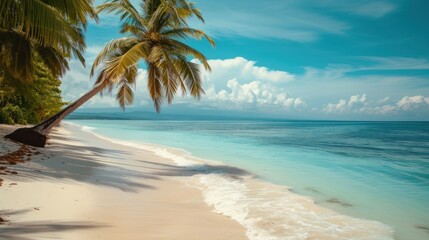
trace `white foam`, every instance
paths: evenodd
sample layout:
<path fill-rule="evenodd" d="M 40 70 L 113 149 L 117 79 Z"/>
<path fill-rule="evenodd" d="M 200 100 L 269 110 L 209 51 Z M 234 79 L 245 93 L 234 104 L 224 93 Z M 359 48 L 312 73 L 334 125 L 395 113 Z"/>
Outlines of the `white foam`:
<path fill-rule="evenodd" d="M 203 192 L 204 200 L 213 207 L 215 212 L 225 215 L 235 220 L 245 227 L 247 237 L 252 240 L 284 240 L 289 239 L 293 240 L 316 239 L 343 239 L 376 240 L 393 239 L 393 229 L 379 222 L 359 219 L 343 215 L 317 205 L 309 198 L 291 192 L 286 188 L 258 180 L 247 178 L 239 180 L 220 174 L 206 174 L 199 177 Z"/>
<path fill-rule="evenodd" d="M 94 127 L 84 126 L 83 125 L 81 129 L 84 131 L 89 132 L 93 133 L 91 132 L 97 128 Z"/>
<path fill-rule="evenodd" d="M 315 204 L 311 198 L 299 195 L 289 191 L 286 187 L 273 184 L 249 177 L 237 178 L 221 171 L 212 172 L 203 172 L 196 174 L 189 183 L 202 190 L 205 202 L 213 208 L 214 212 L 225 215 L 236 221 L 246 228 L 246 236 L 251 240 L 292 240 L 325 239 L 375 240 L 382 240 L 393 239 L 393 229 L 379 222 L 354 218 L 333 211 Z M 149 151 L 160 157 L 172 160 L 178 166 L 195 168 L 204 167 L 210 162 L 193 157 L 189 152 L 153 144 L 140 144 L 106 137 L 93 132 L 94 128 L 76 125 L 76 124 L 67 123 L 79 127 L 84 131 L 89 132 L 102 139 L 118 144 Z"/>
<path fill-rule="evenodd" d="M 186 167 L 194 167 L 199 166 L 203 163 L 201 161 L 191 160 L 192 157 L 190 153 L 184 150 L 180 149 L 175 149 L 176 152 L 181 152 L 181 154 L 174 153 L 172 152 L 173 148 L 167 148 L 160 145 L 145 143 L 136 143 L 122 140 L 114 139 L 104 136 L 94 132 L 96 128 L 87 126 L 82 126 L 68 121 L 64 123 L 77 127 L 78 127 L 83 131 L 90 133 L 96 136 L 101 139 L 106 140 L 113 143 L 121 145 L 135 148 L 151 152 L 160 157 L 168 159 L 173 161 L 176 165 Z"/>

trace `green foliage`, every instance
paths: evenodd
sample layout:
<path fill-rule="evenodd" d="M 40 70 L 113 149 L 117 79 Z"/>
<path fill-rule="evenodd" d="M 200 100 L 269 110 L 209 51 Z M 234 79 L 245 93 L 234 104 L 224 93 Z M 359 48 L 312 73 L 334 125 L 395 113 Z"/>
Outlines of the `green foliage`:
<path fill-rule="evenodd" d="M 99 72 L 96 83 L 105 85 L 107 91 L 112 91 L 115 87 L 117 91 L 117 100 L 122 108 L 132 103 L 134 98 L 133 92 L 138 64 L 143 61 L 147 67 L 148 77 L 147 86 L 155 108 L 159 112 L 163 101 L 171 103 L 179 90 L 184 96 L 188 91 L 192 97 L 199 99 L 204 92 L 202 87 L 199 64 L 189 61 L 188 56 L 200 61 L 206 70 L 211 70 L 206 57 L 200 52 L 184 43 L 188 39 L 200 39 L 205 38 L 211 45 L 215 45 L 215 41 L 201 30 L 190 28 L 187 21 L 193 16 L 204 22 L 203 18 L 199 9 L 195 8 L 194 4 L 185 0 L 140 0 L 140 7 L 135 7 L 130 0 L 109 0 L 97 7 L 97 12 L 113 13 L 120 16 L 121 24 L 121 33 L 125 34 L 125 37 L 113 40 L 104 47 L 95 60 L 90 75 L 94 75 L 97 69 Z"/>
<path fill-rule="evenodd" d="M 0 68 L 0 123 L 11 124 L 29 124 L 36 123 L 51 116 L 60 110 L 66 103 L 62 101 L 60 88 L 61 83 L 59 79 L 53 76 L 52 74 L 42 62 L 38 61 L 35 65 L 35 69 L 34 80 L 30 83 L 23 83 L 8 75 L 6 71 Z"/>
<path fill-rule="evenodd" d="M 97 16 L 93 7 L 93 0 L 0 0 L 0 64 L 5 71 L 11 76 L 17 80 L 23 82 L 31 82 L 35 73 L 35 66 L 36 62 L 34 58 L 36 52 L 40 56 L 39 61 L 43 61 L 45 65 L 54 75 L 59 76 L 63 75 L 68 69 L 68 61 L 72 57 L 79 59 L 84 65 L 85 61 L 83 54 L 86 47 L 84 35 L 83 34 L 90 18 L 97 20 Z"/>

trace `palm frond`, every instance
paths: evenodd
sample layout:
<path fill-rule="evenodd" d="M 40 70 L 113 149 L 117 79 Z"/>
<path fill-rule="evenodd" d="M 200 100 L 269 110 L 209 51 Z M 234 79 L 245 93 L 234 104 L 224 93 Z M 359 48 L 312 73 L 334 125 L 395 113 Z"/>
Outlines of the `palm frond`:
<path fill-rule="evenodd" d="M 57 77 L 63 76 L 68 69 L 69 71 L 69 66 L 67 60 L 64 56 L 63 53 L 58 52 L 56 49 L 51 47 L 38 46 L 34 49 L 37 51 L 38 55 L 41 59 L 44 62 L 45 66 L 49 66 L 49 69 L 52 74 Z"/>
<path fill-rule="evenodd" d="M 14 29 L 24 32 L 27 37 L 28 38 L 37 40 L 42 46 L 56 46 L 62 43 L 62 35 L 66 35 L 73 39 L 77 39 L 80 37 L 75 31 L 74 27 L 78 27 L 78 19 L 73 22 L 68 17 L 64 17 L 62 10 L 54 7 L 62 1 L 28 0 L 22 0 L 18 1 L 12 0 L 4 0 L 0 2 L 0 23 L 0 28 L 7 29 Z M 84 14 L 88 14 L 87 9 L 81 13 Z M 85 22 L 80 24 L 86 26 L 86 19 L 84 19 Z M 51 7 L 51 5 L 54 2 L 58 3 Z"/>
<path fill-rule="evenodd" d="M 207 71 L 211 71 L 211 69 L 208 63 L 206 58 L 202 53 L 195 49 L 177 40 L 173 39 L 163 39 L 164 42 L 175 50 L 176 54 L 180 54 L 184 56 L 190 55 L 199 60 L 203 65 Z"/>
<path fill-rule="evenodd" d="M 12 31 L 6 31 L 0 30 L 0 58 L 1 64 L 8 72 L 13 78 L 18 79 L 23 82 L 29 82 L 33 80 L 34 72 L 34 68 L 33 49 L 31 43 L 26 38 L 23 33 Z"/>
<path fill-rule="evenodd" d="M 186 87 L 184 83 L 185 82 L 182 77 L 182 75 L 179 69 L 177 69 L 177 65 L 175 65 L 173 61 L 175 60 L 174 56 L 170 56 L 168 52 L 164 48 L 163 50 L 164 68 L 168 70 L 170 72 L 169 81 L 166 81 L 167 84 L 171 84 L 175 86 L 171 87 L 170 86 L 167 90 L 166 88 L 166 94 L 168 98 L 168 103 L 171 103 L 177 90 L 177 89 L 179 85 L 182 91 L 182 95 L 186 95 Z"/>
<path fill-rule="evenodd" d="M 199 65 L 195 63 L 187 61 L 186 59 L 182 57 L 178 57 L 178 58 L 175 62 L 176 68 L 180 70 L 185 82 L 187 88 L 188 88 L 191 95 L 196 98 L 199 99 L 201 98 L 201 94 L 204 94 L 204 91 L 202 87 L 202 82 L 200 72 Z"/>
<path fill-rule="evenodd" d="M 71 1 L 63 0 L 43 0 L 43 2 L 52 7 L 56 9 L 64 16 L 66 16 L 70 23 L 76 26 L 82 26 L 86 30 L 88 22 L 88 16 L 98 22 L 98 17 L 96 12 L 93 6 L 93 0 L 75 0 Z"/>
<path fill-rule="evenodd" d="M 216 45 L 214 40 L 209 36 L 202 31 L 197 29 L 187 28 L 173 28 L 171 29 L 165 30 L 162 34 L 167 37 L 174 38 L 179 38 L 186 39 L 190 37 L 200 40 L 204 37 L 213 47 Z"/>
<path fill-rule="evenodd" d="M 126 105 L 130 105 L 132 104 L 134 100 L 134 96 L 133 89 L 135 86 L 135 79 L 137 75 L 137 70 L 136 66 L 130 66 L 132 67 L 128 68 L 124 74 L 121 79 L 117 84 L 118 92 L 117 90 L 116 98 L 121 108 L 124 110 Z"/>
<path fill-rule="evenodd" d="M 133 37 L 128 37 L 126 38 L 121 38 L 110 41 L 100 52 L 97 56 L 93 63 L 92 68 L 90 74 L 91 78 L 94 75 L 95 71 L 100 64 L 107 59 L 111 58 L 113 54 L 117 54 L 120 50 L 120 49 L 129 48 L 132 46 L 136 45 L 139 41 L 137 38 Z"/>
<path fill-rule="evenodd" d="M 117 54 L 106 60 L 104 66 L 107 72 L 106 73 L 113 81 L 117 80 L 121 75 L 123 75 L 127 68 L 131 66 L 137 65 L 138 62 L 143 59 L 148 59 L 149 54 L 147 49 L 148 47 L 146 42 L 140 42 L 128 48 L 121 49 L 117 49 Z"/>
<path fill-rule="evenodd" d="M 148 66 L 148 88 L 150 96 L 152 99 L 154 103 L 155 111 L 160 112 L 161 107 L 163 100 L 164 97 L 162 93 L 163 87 L 160 80 L 160 70 L 153 64 L 149 63 Z"/>
<path fill-rule="evenodd" d="M 144 23 L 145 21 L 134 7 L 129 0 L 110 0 L 98 6 L 96 12 L 99 13 L 104 12 L 109 13 L 113 13 L 117 15 L 121 15 L 120 20 L 128 23 L 132 23 L 132 24 L 143 28 L 145 25 Z"/>

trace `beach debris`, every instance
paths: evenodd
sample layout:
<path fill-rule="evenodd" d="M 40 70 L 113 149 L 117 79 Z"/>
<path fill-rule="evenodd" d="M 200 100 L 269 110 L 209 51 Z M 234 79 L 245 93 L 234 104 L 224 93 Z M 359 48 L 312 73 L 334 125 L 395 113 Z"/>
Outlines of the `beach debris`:
<path fill-rule="evenodd" d="M 0 225 L 5 223 L 8 221 L 6 220 L 1 217 L 0 218 Z"/>
<path fill-rule="evenodd" d="M 0 167 L 0 175 L 7 175 L 9 174 L 16 175 L 19 173 L 16 171 L 8 170 L 8 165 L 15 165 L 19 163 L 25 162 L 24 158 L 28 160 L 33 153 L 31 149 L 24 145 L 23 145 L 17 150 L 0 156 L 0 165 L 4 165 Z M 3 180 L 1 178 L 0 182 L 0 186 L 3 185 L 1 184 Z"/>
<path fill-rule="evenodd" d="M 3 164 L 8 164 L 10 165 L 25 161 L 23 159 L 24 156 L 28 156 L 28 154 L 32 154 L 32 153 L 28 148 L 27 146 L 23 145 L 19 148 L 19 149 L 13 152 L 0 156 L 0 163 Z"/>
<path fill-rule="evenodd" d="M 35 210 L 39 211 L 40 209 L 35 207 L 34 210 Z"/>

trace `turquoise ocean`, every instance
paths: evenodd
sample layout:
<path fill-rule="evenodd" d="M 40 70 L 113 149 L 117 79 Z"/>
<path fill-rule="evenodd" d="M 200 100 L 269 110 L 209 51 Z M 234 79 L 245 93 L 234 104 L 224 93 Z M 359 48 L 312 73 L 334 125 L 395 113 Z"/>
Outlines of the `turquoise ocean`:
<path fill-rule="evenodd" d="M 195 157 L 215 161 L 246 170 L 256 175 L 258 179 L 276 186 L 287 186 L 292 193 L 307 197 L 320 206 L 357 219 L 370 220 L 369 225 L 362 225 L 363 231 L 370 226 L 380 224 L 394 232 L 389 236 L 382 233 L 373 237 L 355 235 L 349 239 L 390 239 L 409 240 L 429 240 L 429 122 L 361 122 L 315 121 L 247 120 L 186 120 L 182 121 L 166 120 L 88 120 L 68 119 L 66 122 L 78 125 L 98 135 L 115 140 L 136 145 L 153 144 L 182 149 Z M 275 219 L 284 219 L 278 216 L 296 213 L 296 209 L 290 208 L 281 210 L 283 203 L 261 203 L 261 206 L 270 206 L 267 211 L 278 212 Z M 268 234 L 255 233 L 253 239 L 307 239 L 306 229 L 312 229 L 312 224 L 294 236 L 276 238 Z M 283 196 L 283 202 L 289 201 L 288 196 Z M 248 204 L 256 202 L 247 199 Z M 245 212 L 251 208 L 244 206 Z M 221 205 L 213 203 L 221 209 Z M 241 220 L 246 223 L 244 216 Z M 242 224 L 248 227 L 253 225 Z"/>

